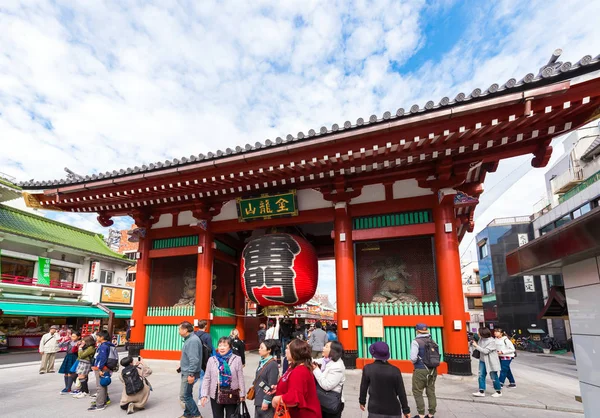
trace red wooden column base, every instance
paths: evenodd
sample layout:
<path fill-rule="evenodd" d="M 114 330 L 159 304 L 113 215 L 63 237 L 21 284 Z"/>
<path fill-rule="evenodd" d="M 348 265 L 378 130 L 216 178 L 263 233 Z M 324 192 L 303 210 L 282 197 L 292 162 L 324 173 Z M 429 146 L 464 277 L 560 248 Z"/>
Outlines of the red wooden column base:
<path fill-rule="evenodd" d="M 356 317 L 355 309 L 356 305 L 354 261 L 354 255 L 352 237 L 352 221 L 346 203 L 336 203 L 334 230 L 335 237 L 334 241 L 336 276 L 336 289 L 338 337 L 344 348 L 344 361 L 346 368 L 352 369 L 356 367 L 356 360 L 358 356 L 357 344 Z"/>
<path fill-rule="evenodd" d="M 148 230 L 146 238 L 140 238 L 138 250 L 140 253 L 140 258 L 137 262 L 133 310 L 132 313 L 133 326 L 131 327 L 131 331 L 129 344 L 129 354 L 133 356 L 138 356 L 142 348 L 143 350 L 145 339 L 145 329 L 144 318 L 147 314 L 150 291 L 150 275 L 151 261 L 149 256 L 151 241 Z"/>
<path fill-rule="evenodd" d="M 435 223 L 435 244 L 438 285 L 440 302 L 443 319 L 443 332 L 444 360 L 448 365 L 448 373 L 458 375 L 471 375 L 471 360 L 469 352 L 466 331 L 465 314 L 459 254 L 459 246 L 456 229 L 456 221 L 454 213 L 454 195 L 448 195 L 443 197 L 441 202 L 436 203 L 433 214 Z"/>

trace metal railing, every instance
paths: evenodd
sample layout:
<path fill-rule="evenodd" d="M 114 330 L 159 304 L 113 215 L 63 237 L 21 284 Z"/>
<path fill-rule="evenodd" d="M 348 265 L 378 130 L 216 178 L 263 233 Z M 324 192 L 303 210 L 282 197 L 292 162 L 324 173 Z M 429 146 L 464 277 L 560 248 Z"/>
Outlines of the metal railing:
<path fill-rule="evenodd" d="M 50 280 L 50 284 L 40 283 L 39 284 L 38 279 L 22 276 L 18 276 L 6 274 L 2 274 L 0 277 L 0 282 L 10 284 L 52 288 L 79 291 L 83 290 L 83 285 L 78 283 L 65 282 L 60 280 Z"/>

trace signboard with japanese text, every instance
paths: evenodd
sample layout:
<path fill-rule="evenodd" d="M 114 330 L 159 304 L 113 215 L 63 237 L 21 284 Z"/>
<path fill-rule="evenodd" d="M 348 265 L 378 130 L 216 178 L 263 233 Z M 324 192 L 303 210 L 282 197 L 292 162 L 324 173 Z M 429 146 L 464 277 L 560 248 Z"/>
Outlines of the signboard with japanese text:
<path fill-rule="evenodd" d="M 50 285 L 50 259 L 43 257 L 38 257 L 38 272 L 37 283 L 44 285 Z"/>
<path fill-rule="evenodd" d="M 101 288 L 101 292 L 100 303 L 118 304 L 125 305 L 131 305 L 132 297 L 132 293 L 131 289 L 126 289 L 118 287 L 109 286 L 103 285 Z"/>
<path fill-rule="evenodd" d="M 518 234 L 518 240 L 519 246 L 522 246 L 528 243 L 529 241 L 528 234 Z"/>
<path fill-rule="evenodd" d="M 294 190 L 287 193 L 274 195 L 263 195 L 259 197 L 246 199 L 238 198 L 237 201 L 238 217 L 240 222 L 263 219 L 269 219 L 277 217 L 294 216 L 298 216 L 298 209 L 296 191 Z"/>
<path fill-rule="evenodd" d="M 100 278 L 100 262 L 95 261 L 91 263 L 90 272 L 90 281 L 94 282 L 98 282 Z"/>
<path fill-rule="evenodd" d="M 363 330 L 365 338 L 384 338 L 384 332 L 383 317 L 371 317 L 363 316 Z"/>
<path fill-rule="evenodd" d="M 532 276 L 523 276 L 524 282 L 525 292 L 533 292 L 537 291 L 535 289 L 534 277 Z"/>

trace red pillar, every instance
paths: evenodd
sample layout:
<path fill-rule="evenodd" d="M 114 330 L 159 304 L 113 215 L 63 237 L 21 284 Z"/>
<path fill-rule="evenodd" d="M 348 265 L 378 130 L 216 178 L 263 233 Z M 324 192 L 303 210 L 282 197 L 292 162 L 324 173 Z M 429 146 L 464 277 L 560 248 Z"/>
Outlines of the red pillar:
<path fill-rule="evenodd" d="M 145 336 L 145 327 L 143 319 L 147 314 L 150 290 L 150 278 L 151 262 L 149 255 L 151 240 L 147 237 L 145 238 L 140 238 L 138 250 L 140 257 L 137 262 L 133 310 L 132 317 L 134 324 L 131 328 L 129 351 L 131 355 L 138 356 L 140 350 L 144 348 Z"/>
<path fill-rule="evenodd" d="M 471 375 L 471 363 L 466 332 L 464 299 L 461 274 L 459 248 L 453 202 L 454 195 L 446 195 L 441 203 L 437 203 L 433 212 L 435 224 L 435 245 L 437 277 L 441 311 L 443 318 L 443 339 L 444 359 L 448 364 L 448 374 L 465 375 Z M 460 329 L 455 329 L 455 321 L 460 325 Z"/>
<path fill-rule="evenodd" d="M 338 337 L 344 348 L 345 352 L 345 356 L 344 360 L 347 368 L 356 368 L 357 348 L 357 333 L 355 319 L 356 296 L 355 285 L 354 256 L 354 251 L 352 239 L 352 221 L 346 203 L 336 203 L 334 229 L 335 236 L 334 241 L 336 276 L 336 291 L 337 313 Z"/>
<path fill-rule="evenodd" d="M 244 326 L 245 327 L 246 302 L 245 296 L 242 289 L 240 278 L 238 274 L 236 274 L 235 291 L 235 307 L 234 311 L 236 315 L 236 328 L 239 332 L 240 339 L 244 340 L 246 339 Z"/>
<path fill-rule="evenodd" d="M 196 284 L 195 305 L 195 317 L 199 320 L 206 319 L 208 322 L 207 333 L 210 329 L 210 319 L 212 291 L 213 262 L 214 254 L 212 233 L 209 232 L 209 225 L 207 225 L 207 229 L 202 231 L 199 235 L 199 242 L 197 264 Z"/>

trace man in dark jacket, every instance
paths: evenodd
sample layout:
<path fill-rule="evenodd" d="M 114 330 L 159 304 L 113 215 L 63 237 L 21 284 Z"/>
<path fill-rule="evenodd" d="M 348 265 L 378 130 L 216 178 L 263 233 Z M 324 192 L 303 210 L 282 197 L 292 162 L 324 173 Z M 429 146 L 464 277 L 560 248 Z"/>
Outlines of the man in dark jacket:
<path fill-rule="evenodd" d="M 194 333 L 194 326 L 189 322 L 185 321 L 180 324 L 179 331 L 180 335 L 184 338 L 180 363 L 181 375 L 180 400 L 185 404 L 184 413 L 182 418 L 201 417 L 198 407 L 193 398 L 193 386 L 200 376 L 202 361 L 202 344 L 200 340 Z"/>
<path fill-rule="evenodd" d="M 208 324 L 208 320 L 203 319 L 198 322 L 198 326 L 199 330 L 194 334 L 200 339 L 201 343 L 207 346 L 210 350 L 213 355 L 214 353 L 214 349 L 212 344 L 212 340 L 210 334 L 206 332 L 206 328 Z M 205 371 L 201 369 L 200 376 L 199 390 L 201 390 L 203 380 Z M 205 359 L 201 358 L 201 365 L 205 360 L 207 361 L 209 359 Z"/>
<path fill-rule="evenodd" d="M 370 418 L 377 418 L 385 416 L 390 416 L 399 417 L 402 413 L 407 417 L 410 413 L 407 398 L 401 372 L 398 368 L 388 363 L 390 357 L 389 346 L 384 342 L 380 341 L 371 345 L 369 350 L 376 362 L 366 365 L 363 370 L 360 388 L 359 402 L 361 410 L 365 410 L 367 391 L 369 395 L 368 412 Z"/>

